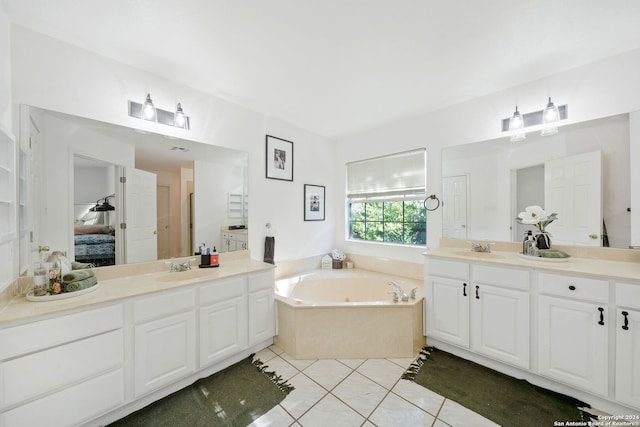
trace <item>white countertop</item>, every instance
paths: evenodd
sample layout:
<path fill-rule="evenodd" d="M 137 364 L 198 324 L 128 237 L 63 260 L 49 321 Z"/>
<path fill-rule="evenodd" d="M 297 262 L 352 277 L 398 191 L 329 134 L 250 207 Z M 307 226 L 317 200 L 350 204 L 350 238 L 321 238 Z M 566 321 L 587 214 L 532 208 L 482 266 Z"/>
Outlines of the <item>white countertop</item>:
<path fill-rule="evenodd" d="M 607 260 L 591 258 L 571 257 L 565 262 L 550 262 L 542 260 L 521 258 L 517 251 L 504 251 L 500 250 L 487 253 L 471 252 L 469 248 L 444 246 L 435 249 L 431 249 L 424 253 L 425 256 L 430 257 L 444 258 L 458 261 L 479 262 L 515 267 L 528 268 L 558 272 L 624 280 L 640 281 L 640 262 Z"/>
<path fill-rule="evenodd" d="M 167 268 L 157 271 L 114 277 L 96 271 L 100 286 L 93 292 L 71 298 L 52 301 L 29 301 L 24 297 L 13 297 L 4 307 L 0 308 L 0 325 L 8 323 L 27 320 L 31 318 L 56 314 L 129 298 L 192 285 L 203 282 L 274 269 L 274 265 L 246 258 L 221 261 L 220 267 L 201 269 L 195 267 L 190 271 L 169 273 Z M 116 269 L 119 267 L 110 267 Z"/>

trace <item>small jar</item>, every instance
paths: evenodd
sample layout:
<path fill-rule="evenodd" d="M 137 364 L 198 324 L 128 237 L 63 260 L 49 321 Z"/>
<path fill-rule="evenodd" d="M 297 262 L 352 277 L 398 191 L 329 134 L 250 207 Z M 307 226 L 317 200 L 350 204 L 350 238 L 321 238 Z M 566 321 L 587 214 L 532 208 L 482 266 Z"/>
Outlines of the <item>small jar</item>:
<path fill-rule="evenodd" d="M 47 269 L 41 265 L 34 268 L 34 273 L 33 296 L 43 296 L 47 294 L 48 286 L 48 282 Z"/>

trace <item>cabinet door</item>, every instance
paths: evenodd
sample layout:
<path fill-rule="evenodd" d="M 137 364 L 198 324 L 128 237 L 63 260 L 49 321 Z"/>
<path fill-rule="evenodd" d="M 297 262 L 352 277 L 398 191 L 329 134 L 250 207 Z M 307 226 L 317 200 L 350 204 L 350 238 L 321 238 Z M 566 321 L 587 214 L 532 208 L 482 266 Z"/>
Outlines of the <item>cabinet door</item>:
<path fill-rule="evenodd" d="M 249 345 L 253 345 L 265 340 L 271 338 L 275 335 L 275 309 L 274 292 L 272 288 L 260 291 L 249 294 Z"/>
<path fill-rule="evenodd" d="M 242 296 L 229 299 L 200 309 L 200 368 L 214 363 L 247 348 L 247 329 L 246 300 Z"/>
<path fill-rule="evenodd" d="M 145 323 L 135 326 L 135 396 L 137 397 L 147 392 L 171 383 L 195 371 L 196 360 L 195 323 L 195 313 L 192 311 L 178 314 L 162 319 Z"/>
<path fill-rule="evenodd" d="M 427 293 L 430 297 L 427 302 L 427 336 L 445 341 L 449 343 L 469 348 L 469 300 L 470 290 L 469 283 L 464 281 L 438 277 L 429 277 L 427 281 Z"/>
<path fill-rule="evenodd" d="M 640 409 L 640 311 L 621 309 L 617 309 L 616 336 L 616 381 L 615 390 L 616 400 Z"/>
<path fill-rule="evenodd" d="M 529 344 L 530 340 L 529 327 L 529 293 L 482 284 L 474 284 L 472 291 L 472 346 L 474 351 L 519 367 L 529 369 Z"/>
<path fill-rule="evenodd" d="M 602 305 L 545 296 L 539 296 L 539 364 L 540 374 L 577 387 L 599 395 L 607 396 L 608 366 L 608 348 L 607 318 L 606 307 Z"/>

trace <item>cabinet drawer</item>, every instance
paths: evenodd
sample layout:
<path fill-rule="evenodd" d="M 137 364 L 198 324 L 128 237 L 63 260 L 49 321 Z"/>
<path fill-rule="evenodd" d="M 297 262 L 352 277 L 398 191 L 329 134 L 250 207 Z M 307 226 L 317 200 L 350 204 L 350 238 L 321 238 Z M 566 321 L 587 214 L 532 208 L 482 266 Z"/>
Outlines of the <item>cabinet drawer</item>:
<path fill-rule="evenodd" d="M 248 290 L 250 293 L 262 290 L 275 290 L 275 282 L 273 269 L 268 272 L 250 275 L 248 281 Z"/>
<path fill-rule="evenodd" d="M 2 407 L 13 405 L 34 397 L 42 396 L 61 388 L 68 386 L 119 366 L 124 362 L 124 346 L 122 329 L 32 354 L 5 362 L 0 365 L 0 375 L 3 379 Z"/>
<path fill-rule="evenodd" d="M 529 272 L 524 270 L 514 269 L 502 267 L 497 267 L 481 265 L 472 265 L 472 275 L 474 282 L 496 285 L 511 288 L 523 290 L 529 290 L 530 287 Z"/>
<path fill-rule="evenodd" d="M 189 310 L 195 307 L 195 289 L 186 289 L 188 290 L 177 291 L 164 293 L 156 296 L 147 297 L 135 301 L 134 306 L 134 319 L 135 323 L 140 323 L 168 315 Z"/>
<path fill-rule="evenodd" d="M 539 275 L 540 291 L 543 293 L 605 303 L 609 301 L 609 288 L 608 281 L 604 280 L 573 276 L 558 275 L 554 274 L 542 273 Z"/>
<path fill-rule="evenodd" d="M 430 258 L 427 261 L 426 273 L 431 276 L 438 276 L 464 280 L 469 280 L 469 264 L 462 262 L 452 261 Z"/>
<path fill-rule="evenodd" d="M 640 309 L 640 284 L 622 283 L 616 283 L 616 305 L 620 306 L 633 308 Z"/>
<path fill-rule="evenodd" d="M 75 426 L 103 414 L 112 409 L 124 403 L 124 378 L 123 369 L 119 369 L 64 390 L 0 414 L 0 425 L 4 427 L 47 426 Z"/>
<path fill-rule="evenodd" d="M 0 330 L 0 360 L 9 358 L 59 345 L 122 327 L 123 323 L 123 310 L 121 304 L 111 306 L 58 317 L 51 320 L 45 320 Z"/>
<path fill-rule="evenodd" d="M 216 281 L 200 287 L 200 305 L 202 306 L 217 302 L 228 300 L 232 298 L 239 297 L 244 294 L 244 285 L 245 281 L 244 276 Z"/>

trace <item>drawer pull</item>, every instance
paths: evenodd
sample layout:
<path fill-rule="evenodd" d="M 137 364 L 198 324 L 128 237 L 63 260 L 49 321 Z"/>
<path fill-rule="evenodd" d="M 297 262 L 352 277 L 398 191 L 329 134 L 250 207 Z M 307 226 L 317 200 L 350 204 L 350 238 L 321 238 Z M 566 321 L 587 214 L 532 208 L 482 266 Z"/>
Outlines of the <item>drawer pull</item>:
<path fill-rule="evenodd" d="M 622 311 L 621 313 L 624 317 L 624 324 L 622 327 L 623 330 L 629 330 L 628 321 L 628 314 L 630 314 L 626 311 Z"/>
<path fill-rule="evenodd" d="M 463 296 L 466 297 L 467 295 L 466 291 L 467 285 L 467 283 L 463 283 Z"/>
<path fill-rule="evenodd" d="M 603 311 L 604 313 L 604 308 L 600 307 L 598 307 L 598 311 L 600 312 L 600 321 L 597 323 L 600 325 L 604 325 L 604 316 Z"/>
<path fill-rule="evenodd" d="M 577 288 L 573 285 L 571 285 L 567 288 L 569 288 L 569 290 L 573 291 Z"/>
<path fill-rule="evenodd" d="M 475 298 L 478 299 L 480 299 L 479 294 L 479 287 L 480 286 L 476 285 L 476 294 Z"/>

